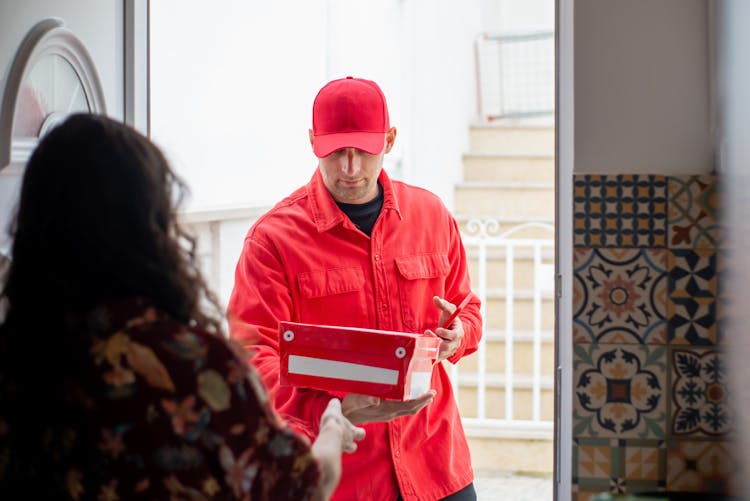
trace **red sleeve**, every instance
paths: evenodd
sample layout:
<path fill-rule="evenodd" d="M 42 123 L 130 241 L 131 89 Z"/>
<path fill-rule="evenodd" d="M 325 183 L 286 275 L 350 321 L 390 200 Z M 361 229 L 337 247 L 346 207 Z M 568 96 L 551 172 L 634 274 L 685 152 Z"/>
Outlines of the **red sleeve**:
<path fill-rule="evenodd" d="M 312 440 L 317 436 L 320 418 L 332 395 L 322 391 L 286 387 L 279 384 L 280 362 L 278 339 L 278 321 L 293 319 L 292 290 L 281 263 L 276 254 L 249 235 L 246 240 L 235 273 L 235 282 L 228 307 L 229 334 L 247 350 L 255 354 L 249 359 L 257 370 L 271 397 L 274 407 L 292 427 Z"/>
<path fill-rule="evenodd" d="M 447 359 L 453 364 L 457 363 L 461 358 L 477 351 L 482 332 L 482 320 L 480 311 L 481 303 L 479 297 L 472 293 L 465 249 L 461 240 L 460 233 L 457 222 L 451 216 L 450 233 L 450 252 L 449 257 L 451 264 L 451 271 L 446 280 L 446 299 L 457 305 L 469 293 L 473 294 L 473 298 L 459 315 L 464 329 L 464 336 L 461 344 L 457 351 Z"/>

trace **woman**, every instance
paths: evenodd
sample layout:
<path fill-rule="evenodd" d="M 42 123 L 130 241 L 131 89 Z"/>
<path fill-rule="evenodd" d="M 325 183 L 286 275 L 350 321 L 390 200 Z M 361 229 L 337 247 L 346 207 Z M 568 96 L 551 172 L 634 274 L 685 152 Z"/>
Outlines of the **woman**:
<path fill-rule="evenodd" d="M 339 481 L 341 450 L 352 452 L 365 433 L 342 417 L 339 401 L 333 399 L 322 416 L 316 442 L 311 447 L 283 424 L 270 408 L 258 379 L 222 334 L 220 310 L 201 277 L 196 262 L 194 241 L 178 226 L 172 204 L 179 204 L 183 187 L 156 146 L 132 129 L 100 115 L 73 115 L 43 138 L 27 165 L 13 228 L 12 259 L 0 299 L 8 307 L 0 332 L 0 499 L 327 499 Z"/>

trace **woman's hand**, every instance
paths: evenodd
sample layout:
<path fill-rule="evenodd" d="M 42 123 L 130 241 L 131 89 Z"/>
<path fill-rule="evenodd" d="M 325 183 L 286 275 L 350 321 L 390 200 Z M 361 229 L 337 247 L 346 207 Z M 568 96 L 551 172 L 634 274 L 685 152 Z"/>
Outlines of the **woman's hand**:
<path fill-rule="evenodd" d="M 318 462 L 321 470 L 321 476 L 318 493 L 315 497 L 315 501 L 323 501 L 329 499 L 341 478 L 341 456 L 342 452 L 354 453 L 357 448 L 357 441 L 361 441 L 365 435 L 365 430 L 352 424 L 342 413 L 341 401 L 334 398 L 329 403 L 321 418 L 318 436 L 312 446 L 312 453 Z"/>

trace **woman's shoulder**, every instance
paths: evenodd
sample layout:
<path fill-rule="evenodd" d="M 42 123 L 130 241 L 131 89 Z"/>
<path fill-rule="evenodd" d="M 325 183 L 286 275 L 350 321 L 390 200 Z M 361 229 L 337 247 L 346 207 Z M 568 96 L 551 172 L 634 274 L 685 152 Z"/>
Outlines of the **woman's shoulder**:
<path fill-rule="evenodd" d="M 97 366 L 110 365 L 115 370 L 133 372 L 127 376 L 134 379 L 139 375 L 146 384 L 170 391 L 177 391 L 175 377 L 184 377 L 219 367 L 223 372 L 231 369 L 231 364 L 239 361 L 236 351 L 222 335 L 206 331 L 196 325 L 178 320 L 144 300 L 134 299 L 107 303 L 89 313 L 85 320 L 87 330 L 91 338 L 91 353 Z"/>

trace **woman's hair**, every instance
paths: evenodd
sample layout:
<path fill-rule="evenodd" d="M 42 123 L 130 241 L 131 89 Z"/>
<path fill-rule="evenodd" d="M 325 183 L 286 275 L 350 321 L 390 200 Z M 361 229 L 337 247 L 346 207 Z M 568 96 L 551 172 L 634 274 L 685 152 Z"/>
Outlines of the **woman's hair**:
<path fill-rule="evenodd" d="M 71 402 L 77 398 L 98 382 L 86 379 L 91 361 L 91 333 L 85 331 L 87 313 L 108 302 L 138 298 L 186 324 L 198 326 L 215 333 L 222 332 L 219 309 L 196 267 L 195 241 L 179 227 L 175 210 L 185 189 L 158 148 L 134 129 L 103 116 L 83 114 L 71 116 L 41 139 L 26 167 L 15 217 L 11 225 L 12 255 L 0 301 L 8 309 L 0 327 L 0 445 L 9 444 L 10 457 L 0 458 L 0 497 L 21 485 L 48 499 L 55 497 L 53 483 L 65 485 L 56 466 L 58 450 L 84 464 L 90 464 L 99 439 L 95 414 Z M 67 434 L 72 429 L 78 436 L 73 450 Z"/>
<path fill-rule="evenodd" d="M 195 242 L 178 224 L 175 210 L 186 190 L 184 185 L 171 169 L 161 151 L 148 139 L 130 127 L 101 115 L 77 114 L 71 116 L 42 139 L 26 166 L 15 220 L 12 224 L 12 261 L 2 293 L 8 305 L 6 324 L 12 323 L 17 328 L 30 328 L 41 323 L 44 328 L 59 326 L 68 315 L 83 313 L 108 300 L 141 297 L 182 322 L 195 324 L 213 332 L 221 332 L 220 310 L 214 297 L 207 288 L 196 263 Z"/>

